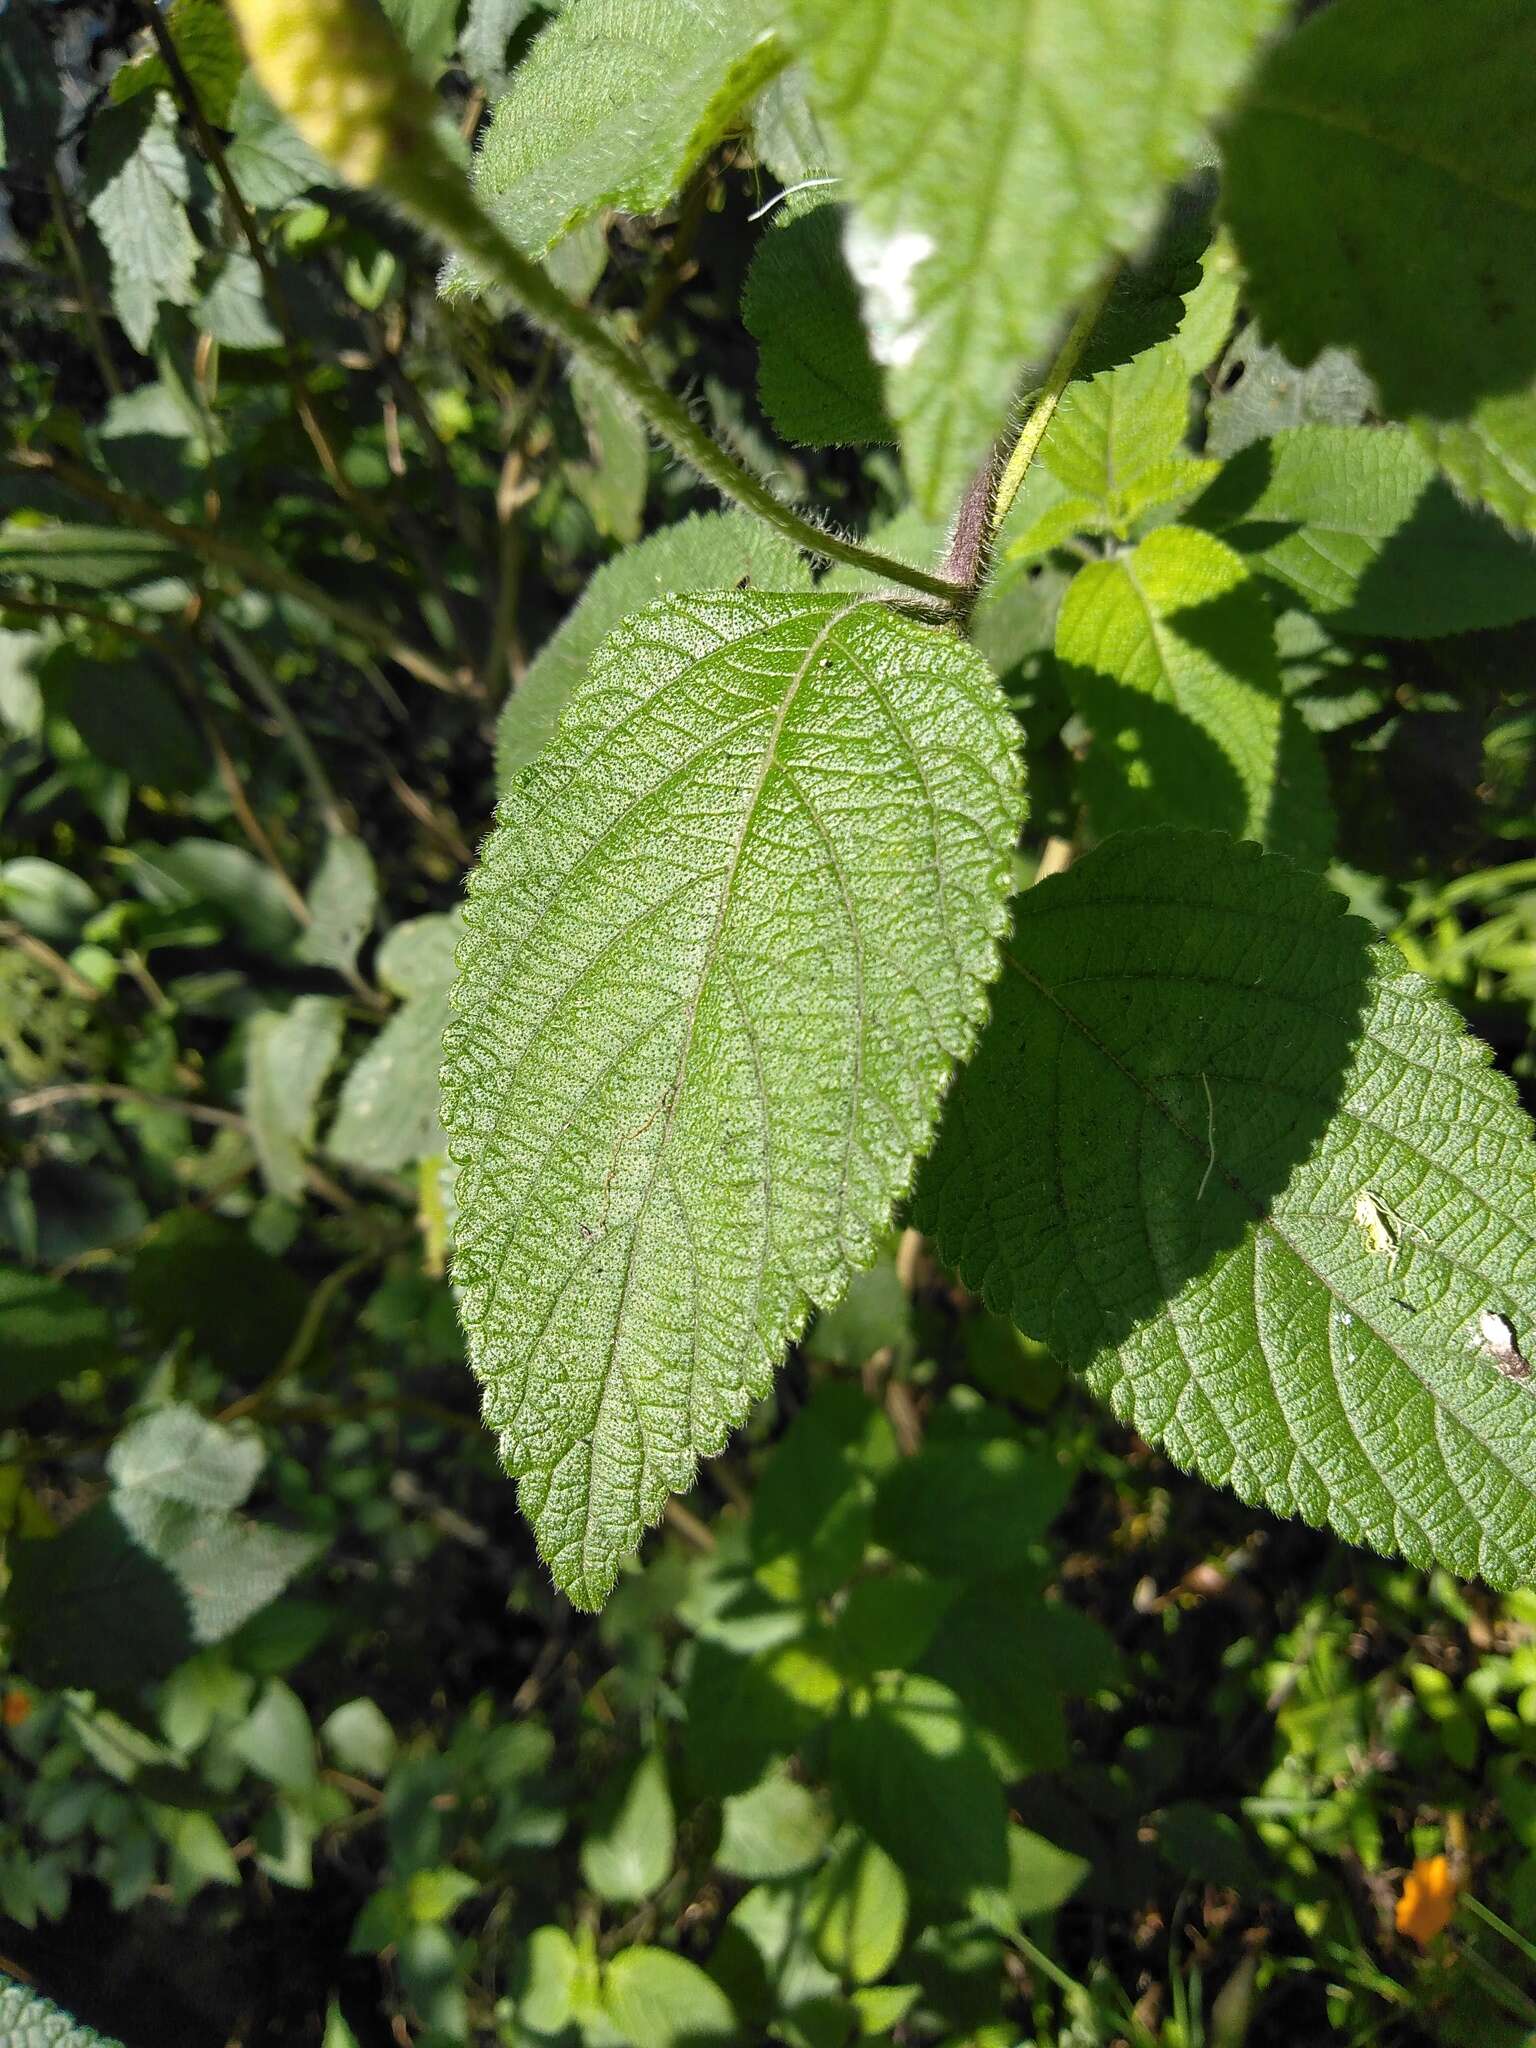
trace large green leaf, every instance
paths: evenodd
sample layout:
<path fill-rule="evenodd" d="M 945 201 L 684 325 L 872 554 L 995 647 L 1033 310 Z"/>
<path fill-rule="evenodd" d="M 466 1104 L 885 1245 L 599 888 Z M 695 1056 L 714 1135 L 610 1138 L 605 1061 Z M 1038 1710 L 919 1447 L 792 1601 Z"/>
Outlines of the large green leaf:
<path fill-rule="evenodd" d="M 112 1354 L 112 1325 L 105 1311 L 68 1283 L 0 1264 L 0 1320 L 5 1332 L 5 1358 L 0 1373 L 0 1413 L 8 1412 L 52 1390 L 58 1382 L 88 1368 L 106 1363 Z"/>
<path fill-rule="evenodd" d="M 1536 552 L 1457 499 L 1409 431 L 1394 427 L 1373 429 L 1311 424 L 1250 444 L 1230 460 L 1188 517 L 1262 560 L 1265 570 L 1291 587 L 1333 630 L 1419 638 L 1507 624 L 1536 614 Z"/>
<path fill-rule="evenodd" d="M 139 582 L 175 569 L 185 558 L 175 544 L 159 536 L 130 529 L 70 524 L 45 526 L 13 524 L 0 531 L 0 574 L 106 589 Z"/>
<path fill-rule="evenodd" d="M 1237 82 L 1253 42 L 1278 12 L 1270 0 L 1238 0 L 1195 8 L 1167 0 L 954 0 L 938 14 L 921 0 L 782 0 L 805 57 L 812 108 L 834 143 L 855 209 L 846 249 L 863 291 L 875 352 L 888 369 L 887 401 L 899 427 L 915 497 L 924 511 L 945 516 L 1003 425 L 1018 377 L 1046 350 L 1065 311 L 1093 282 L 1112 252 L 1130 250 L 1154 225 L 1163 186 L 1194 157 L 1204 123 Z"/>
<path fill-rule="evenodd" d="M 223 1641 L 270 1601 L 316 1554 L 314 1538 L 250 1521 L 234 1512 L 247 1496 L 266 1458 L 259 1438 L 222 1427 L 179 1405 L 152 1411 L 122 1432 L 108 1460 L 113 1491 L 53 1537 L 14 1543 L 5 1613 L 22 1667 L 39 1683 L 115 1690 L 164 1673 L 202 1646 Z"/>
<path fill-rule="evenodd" d="M 1316 743 L 1285 702 L 1270 610 L 1239 555 L 1206 533 L 1175 525 L 1157 529 L 1132 550 L 1086 566 L 1069 588 L 1057 622 L 1056 652 L 1069 691 L 1093 738 L 1080 778 L 1094 828 L 1099 835 L 1140 825 L 1212 823 L 1309 860 L 1325 858 L 1332 829 Z"/>
<path fill-rule="evenodd" d="M 1461 492 L 1487 505 L 1511 526 L 1536 533 L 1536 386 L 1524 391 L 1484 399 L 1464 421 L 1442 422 L 1421 418 L 1413 423 L 1418 438 Z"/>
<path fill-rule="evenodd" d="M 651 535 L 603 565 L 592 578 L 576 606 L 544 646 L 501 714 L 497 732 L 498 785 L 504 790 L 513 774 L 536 758 L 552 737 L 565 704 L 587 669 L 598 646 L 620 620 L 659 595 L 746 585 L 783 591 L 811 588 L 810 571 L 792 545 L 751 515 L 736 511 L 692 515 Z"/>
<path fill-rule="evenodd" d="M 583 1881 L 599 1898 L 611 1902 L 636 1902 L 658 1889 L 671 1872 L 675 1850 L 675 1818 L 664 1755 L 658 1746 L 642 1753 L 634 1767 L 611 1778 L 596 1803 L 582 1842 L 580 1860 Z"/>
<path fill-rule="evenodd" d="M 946 1686 L 927 1676 L 907 1675 L 874 1687 L 867 1698 L 832 1724 L 829 1747 L 830 1770 L 837 1795 L 849 1814 L 910 1878 L 929 1890 L 960 1897 L 973 1887 L 1000 1884 L 1007 1876 L 1007 1811 L 1002 1785 L 958 1697 Z"/>
<path fill-rule="evenodd" d="M 1536 1411 L 1516 1347 L 1529 1343 L 1536 1260 L 1536 1147 L 1511 1085 L 1443 998 L 1343 911 L 1342 899 L 1286 862 L 1211 834 L 1155 832 L 1121 836 L 1020 898 L 992 1025 L 958 1088 L 919 1193 L 920 1218 L 965 1280 L 1078 1369 L 1121 1415 L 1178 1461 L 1277 1511 L 1331 1524 L 1344 1538 L 1508 1587 L 1536 1572 Z"/>
<path fill-rule="evenodd" d="M 230 115 L 231 139 L 227 156 L 229 168 L 247 202 L 271 208 L 283 205 L 312 186 L 328 186 L 335 180 L 333 171 L 275 108 L 253 75 L 248 71 L 235 92 Z"/>
<path fill-rule="evenodd" d="M 1255 81 L 1226 141 L 1228 215 L 1249 273 L 1249 293 L 1267 334 L 1303 367 L 1330 344 L 1352 347 L 1376 383 L 1388 413 L 1460 418 L 1478 396 L 1519 388 L 1536 372 L 1536 139 L 1526 86 L 1536 66 L 1536 10 L 1519 0 L 1338 0 L 1276 48 Z"/>
<path fill-rule="evenodd" d="M 456 1276 L 485 1409 L 557 1581 L 582 1605 L 598 1604 L 640 1532 L 764 1391 L 789 1338 L 869 1260 L 932 1126 L 953 1063 L 972 1043 L 1004 918 L 1004 878 L 1022 807 L 1006 705 L 982 659 L 955 638 L 869 600 L 737 591 L 660 601 L 621 625 L 603 646 L 545 755 L 511 785 L 471 890 L 446 1058 L 443 1114 L 459 1172 Z"/>
<path fill-rule="evenodd" d="M 573 0 L 537 39 L 498 106 L 476 161 L 476 185 L 505 230 L 532 256 L 544 256 L 565 233 L 606 208 L 646 215 L 664 207 L 703 157 L 742 115 L 753 94 L 787 62 L 787 53 L 758 0 Z M 473 276 L 457 264 L 449 270 L 448 289 L 474 288 Z"/>

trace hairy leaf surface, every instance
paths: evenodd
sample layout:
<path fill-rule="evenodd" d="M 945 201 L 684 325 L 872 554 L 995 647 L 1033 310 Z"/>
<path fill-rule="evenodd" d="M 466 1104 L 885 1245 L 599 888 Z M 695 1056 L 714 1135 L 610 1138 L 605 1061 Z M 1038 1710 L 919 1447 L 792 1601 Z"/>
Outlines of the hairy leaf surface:
<path fill-rule="evenodd" d="M 199 249 L 185 210 L 191 193 L 190 169 L 177 137 L 170 98 L 160 95 L 106 113 L 93 134 L 90 216 L 112 260 L 114 306 L 128 336 L 139 350 L 147 352 L 161 302 L 189 305 L 194 297 L 194 277 Z"/>
<path fill-rule="evenodd" d="M 1440 422 L 1421 418 L 1414 421 L 1415 434 L 1460 492 L 1486 505 L 1512 527 L 1536 533 L 1536 383 L 1521 392 L 1484 399 L 1464 421 Z"/>
<path fill-rule="evenodd" d="M 1019 376 L 1047 348 L 1064 312 L 1092 284 L 1111 252 L 1129 250 L 1153 227 L 1163 186 L 1195 156 L 1204 122 L 1236 84 L 1255 39 L 1276 16 L 1271 0 L 1191 7 L 1165 0 L 953 0 L 940 21 L 922 0 L 782 0 L 806 57 L 811 106 L 836 145 L 855 206 L 846 249 L 861 286 L 876 355 L 889 369 L 887 396 L 920 507 L 946 516 L 999 430 Z"/>
<path fill-rule="evenodd" d="M 556 1579 L 580 1605 L 596 1606 L 647 1524 L 766 1387 L 789 1338 L 866 1263 L 928 1137 L 950 1072 L 978 1028 L 1005 918 L 1006 874 L 1022 803 L 1006 705 L 981 657 L 947 634 L 856 597 L 728 592 L 662 600 L 621 624 L 603 646 L 545 755 L 512 784 L 472 885 L 446 1052 L 443 1118 L 459 1173 L 457 1275 L 484 1407 Z"/>
<path fill-rule="evenodd" d="M 1265 569 L 1288 585 L 1333 628 L 1355 633 L 1421 637 L 1509 624 L 1536 613 L 1536 552 L 1457 499 L 1413 436 L 1406 429 L 1312 425 L 1289 430 L 1250 445 L 1233 458 L 1190 512 L 1192 522 L 1221 533 L 1231 545 L 1260 557 Z"/>
<path fill-rule="evenodd" d="M 1121 1415 L 1180 1462 L 1277 1511 L 1331 1524 L 1344 1538 L 1509 1587 L 1536 1571 L 1536 1397 L 1498 1341 L 1531 1344 L 1536 1254 L 1536 1146 L 1513 1089 L 1445 1000 L 1343 910 L 1342 899 L 1286 862 L 1214 835 L 1161 832 L 1121 836 L 1020 898 L 992 1024 L 955 1095 L 919 1193 L 919 1217 L 965 1280 L 1080 1370 Z"/>
<path fill-rule="evenodd" d="M 601 641 L 624 617 L 660 595 L 745 585 L 781 590 L 811 589 L 810 571 L 792 544 L 749 514 L 734 511 L 693 515 L 655 532 L 600 566 L 571 612 L 544 645 L 501 714 L 497 732 L 498 786 L 504 790 L 514 774 L 534 759 L 552 738 L 565 704 L 587 670 Z"/>
<path fill-rule="evenodd" d="M 122 2048 L 120 2044 L 77 2021 L 45 1997 L 18 1982 L 0 1976 L 0 2038 L 11 2048 Z"/>
<path fill-rule="evenodd" d="M 542 256 L 566 233 L 606 207 L 643 215 L 665 207 L 698 162 L 740 116 L 751 98 L 789 59 L 756 0 L 574 0 L 544 31 L 516 72 L 487 133 L 475 166 L 479 190 L 509 234 L 531 255 Z M 472 284 L 463 265 L 450 269 L 449 289 Z"/>
<path fill-rule="evenodd" d="M 1420 411 L 1456 420 L 1479 395 L 1520 387 L 1536 372 L 1536 126 L 1531 122 L 1528 83 L 1536 68 L 1536 9 L 1507 0 L 1343 0 L 1319 12 L 1270 55 L 1226 139 L 1227 213 L 1249 273 L 1250 296 L 1267 333 L 1298 365 L 1307 366 L 1330 344 L 1354 348 L 1393 416 Z"/>

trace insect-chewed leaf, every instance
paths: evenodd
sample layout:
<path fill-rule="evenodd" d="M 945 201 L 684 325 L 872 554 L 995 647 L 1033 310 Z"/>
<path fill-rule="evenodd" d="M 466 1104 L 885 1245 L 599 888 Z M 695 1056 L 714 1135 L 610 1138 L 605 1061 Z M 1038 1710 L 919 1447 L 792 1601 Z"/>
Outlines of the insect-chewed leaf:
<path fill-rule="evenodd" d="M 1342 899 L 1286 861 L 1212 834 L 1162 831 L 1123 834 L 1020 899 L 992 1023 L 954 1098 L 918 1194 L 918 1217 L 965 1280 L 1082 1371 L 1118 1412 L 1182 1463 L 1278 1511 L 1330 1523 L 1344 1538 L 1509 1587 L 1536 1573 L 1536 1405 L 1519 1369 L 1536 1299 L 1536 1146 L 1512 1088 L 1446 1001 L 1343 910 Z"/>
<path fill-rule="evenodd" d="M 485 1410 L 557 1582 L 581 1605 L 597 1605 L 644 1528 L 763 1390 L 791 1335 L 867 1261 L 929 1135 L 950 1073 L 978 1030 L 1006 916 L 1007 874 L 1023 801 L 1005 701 L 981 657 L 947 633 L 857 597 L 729 592 L 663 599 L 620 624 L 600 649 L 546 753 L 511 784 L 471 890 L 445 1058 L 444 1120 L 458 1167 L 457 1280 Z"/>

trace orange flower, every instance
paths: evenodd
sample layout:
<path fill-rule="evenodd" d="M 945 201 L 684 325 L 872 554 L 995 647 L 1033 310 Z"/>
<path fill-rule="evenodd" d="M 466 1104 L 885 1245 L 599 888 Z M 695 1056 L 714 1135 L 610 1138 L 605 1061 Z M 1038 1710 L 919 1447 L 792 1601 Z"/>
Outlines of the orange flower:
<path fill-rule="evenodd" d="M 32 1702 L 28 1694 L 19 1688 L 13 1687 L 6 1690 L 0 1700 L 0 1721 L 7 1728 L 19 1726 L 31 1716 Z"/>
<path fill-rule="evenodd" d="M 1395 1919 L 1397 1931 L 1410 1937 L 1423 1949 L 1446 1928 L 1454 1914 L 1458 1887 L 1447 1856 L 1440 1854 L 1430 1858 L 1417 1860 L 1405 1881 L 1396 1909 Z"/>

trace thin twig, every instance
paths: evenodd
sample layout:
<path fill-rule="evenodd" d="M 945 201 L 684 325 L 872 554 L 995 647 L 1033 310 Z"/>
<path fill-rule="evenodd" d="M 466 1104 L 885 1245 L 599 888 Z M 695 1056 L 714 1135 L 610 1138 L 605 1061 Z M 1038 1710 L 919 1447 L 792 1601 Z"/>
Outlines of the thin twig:
<path fill-rule="evenodd" d="M 642 341 L 654 331 L 673 296 L 696 272 L 697 266 L 692 260 L 692 251 L 705 215 L 713 176 L 712 167 L 702 164 L 685 191 L 671 242 L 636 321 L 636 337 Z"/>
<path fill-rule="evenodd" d="M 413 161 L 394 175 L 387 188 L 414 219 L 463 255 L 471 266 L 505 289 L 537 326 L 608 380 L 669 447 L 721 493 L 757 515 L 807 553 L 850 563 L 885 581 L 913 589 L 954 609 L 966 603 L 968 593 L 954 582 L 846 540 L 813 524 L 776 497 L 765 481 L 741 465 L 699 424 L 685 404 L 657 380 L 643 357 L 616 337 L 598 316 L 575 302 L 555 284 L 545 269 L 525 255 L 484 208 L 461 169 L 428 130 Z"/>
<path fill-rule="evenodd" d="M 176 1113 L 195 1121 L 249 1132 L 249 1122 L 243 1114 L 214 1105 L 189 1102 L 180 1098 L 160 1095 L 122 1084 L 103 1082 L 56 1083 L 8 1100 L 1 1105 L 11 1116 L 29 1116 L 66 1103 L 122 1102 L 135 1107 Z"/>
<path fill-rule="evenodd" d="M 113 513 L 127 525 L 138 526 L 211 563 L 225 567 L 246 580 L 307 605 L 420 680 L 456 697 L 466 695 L 472 686 L 463 675 L 451 672 L 382 625 L 368 613 L 336 598 L 294 571 L 219 533 L 170 518 L 149 500 L 118 490 L 57 452 L 14 448 L 0 460 L 0 466 L 18 475 L 45 472 L 74 494 Z"/>
<path fill-rule="evenodd" d="M 280 1363 L 256 1389 L 220 1410 L 216 1419 L 226 1424 L 257 1412 L 267 1404 L 280 1386 L 303 1366 L 320 1333 L 333 1300 L 354 1277 L 385 1255 L 381 1248 L 373 1247 L 336 1267 L 319 1281 L 309 1298 L 302 1319 Z"/>
<path fill-rule="evenodd" d="M 278 727 L 314 797 L 326 830 L 334 836 L 350 836 L 351 830 L 343 805 L 310 739 L 294 715 L 282 691 L 277 686 L 248 644 L 222 619 L 211 620 L 210 631 L 240 675 Z"/>
<path fill-rule="evenodd" d="M 80 999 L 92 1002 L 99 1000 L 102 991 L 80 974 L 71 963 L 43 940 L 13 920 L 0 920 L 0 940 L 15 947 L 42 966 Z"/>
<path fill-rule="evenodd" d="M 226 195 L 240 231 L 256 265 L 265 296 L 282 341 L 281 362 L 298 417 L 330 486 L 347 507 L 377 530 L 385 530 L 379 515 L 347 480 L 316 411 L 312 397 L 299 366 L 290 310 L 280 277 L 263 242 L 256 221 L 232 173 L 222 143 L 204 111 L 196 85 L 187 72 L 168 25 L 153 0 L 140 0 L 140 10 L 147 22 L 175 92 L 189 118 L 200 145 Z"/>
<path fill-rule="evenodd" d="M 1118 273 L 1118 265 L 1111 266 L 1081 307 L 1050 368 L 1045 383 L 1033 405 L 1000 478 L 992 510 L 993 533 L 1000 530 L 1109 297 Z"/>
<path fill-rule="evenodd" d="M 250 802 L 242 780 L 213 715 L 200 694 L 183 680 L 182 696 L 203 735 L 239 825 L 259 858 L 269 868 L 294 918 L 306 928 L 313 923 L 313 912 L 292 878 Z"/>
<path fill-rule="evenodd" d="M 523 557 L 522 507 L 535 496 L 537 487 L 525 478 L 529 433 L 556 361 L 555 345 L 546 339 L 533 375 L 512 420 L 495 500 L 498 541 L 492 628 L 480 673 L 480 687 L 493 707 L 500 703 L 509 683 L 521 682 L 522 654 L 516 631 L 516 607 Z"/>
<path fill-rule="evenodd" d="M 474 852 L 452 822 L 443 820 L 426 798 L 406 782 L 382 748 L 370 740 L 370 748 L 383 770 L 390 789 L 402 806 L 437 840 L 459 865 L 467 867 L 474 865 Z"/>
<path fill-rule="evenodd" d="M 61 243 L 73 278 L 93 353 L 109 393 L 115 397 L 122 395 L 123 385 L 108 348 L 105 329 L 69 215 L 68 200 L 56 170 L 50 165 L 47 172 L 47 186 Z"/>
<path fill-rule="evenodd" d="M 669 1499 L 664 1510 L 664 1519 L 691 1547 L 703 1554 L 712 1553 L 716 1547 L 716 1539 L 712 1530 L 674 1497 Z"/>

